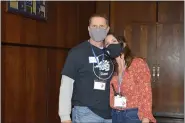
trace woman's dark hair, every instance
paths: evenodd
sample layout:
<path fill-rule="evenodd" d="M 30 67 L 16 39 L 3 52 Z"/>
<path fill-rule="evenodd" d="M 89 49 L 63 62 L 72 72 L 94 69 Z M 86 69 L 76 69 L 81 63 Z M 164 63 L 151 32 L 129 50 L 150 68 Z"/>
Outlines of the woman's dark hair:
<path fill-rule="evenodd" d="M 127 69 L 129 68 L 131 64 L 133 59 L 134 59 L 134 55 L 132 53 L 130 48 L 129 47 L 127 42 L 126 41 L 124 36 L 118 36 L 111 32 L 110 31 L 108 35 L 110 35 L 114 36 L 121 45 L 122 45 L 123 49 L 122 53 L 124 54 L 124 58 L 126 66 L 126 70 Z M 124 45 L 124 44 L 126 44 L 125 48 Z"/>

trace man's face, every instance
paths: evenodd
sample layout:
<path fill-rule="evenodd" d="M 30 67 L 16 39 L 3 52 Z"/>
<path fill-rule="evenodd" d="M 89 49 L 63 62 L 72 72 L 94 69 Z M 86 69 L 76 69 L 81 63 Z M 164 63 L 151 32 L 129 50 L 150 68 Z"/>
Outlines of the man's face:
<path fill-rule="evenodd" d="M 88 30 L 91 28 L 102 28 L 107 30 L 108 31 L 109 31 L 109 27 L 106 22 L 106 19 L 102 17 L 93 17 L 92 19 L 91 17 L 91 21 L 90 24 L 88 28 Z"/>

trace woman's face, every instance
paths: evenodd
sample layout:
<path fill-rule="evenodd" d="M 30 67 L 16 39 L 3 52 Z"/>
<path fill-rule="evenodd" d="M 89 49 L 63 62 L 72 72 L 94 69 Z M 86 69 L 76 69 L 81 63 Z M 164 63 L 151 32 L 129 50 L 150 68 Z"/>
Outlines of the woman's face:
<path fill-rule="evenodd" d="M 111 35 L 107 35 L 107 37 L 105 39 L 105 47 L 106 47 L 111 44 L 118 44 L 118 42 L 116 38 L 112 35 L 110 34 Z"/>

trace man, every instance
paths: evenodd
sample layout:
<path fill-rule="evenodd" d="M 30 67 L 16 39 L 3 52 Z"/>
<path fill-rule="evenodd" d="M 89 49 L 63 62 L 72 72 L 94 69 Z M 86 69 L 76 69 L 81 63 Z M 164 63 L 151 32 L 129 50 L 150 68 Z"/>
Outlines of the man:
<path fill-rule="evenodd" d="M 106 17 L 101 15 L 96 14 L 92 16 L 89 20 L 89 24 L 88 28 L 90 39 L 86 41 L 71 49 L 66 60 L 62 73 L 60 92 L 59 99 L 59 115 L 62 123 L 71 123 L 70 115 L 71 111 L 71 105 L 75 106 L 72 111 L 72 119 L 73 123 L 112 123 L 111 116 L 111 109 L 109 105 L 109 98 L 110 80 L 112 76 L 114 67 L 113 62 L 109 58 L 109 57 L 104 54 L 103 49 L 103 42 L 109 30 L 108 21 Z"/>

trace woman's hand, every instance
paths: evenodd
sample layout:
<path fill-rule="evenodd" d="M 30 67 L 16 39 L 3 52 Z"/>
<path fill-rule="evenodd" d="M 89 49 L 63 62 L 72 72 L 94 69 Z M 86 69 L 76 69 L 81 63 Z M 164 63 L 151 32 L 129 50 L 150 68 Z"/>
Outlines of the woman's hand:
<path fill-rule="evenodd" d="M 143 118 L 142 121 L 142 123 L 149 123 L 149 119 L 147 118 Z"/>

